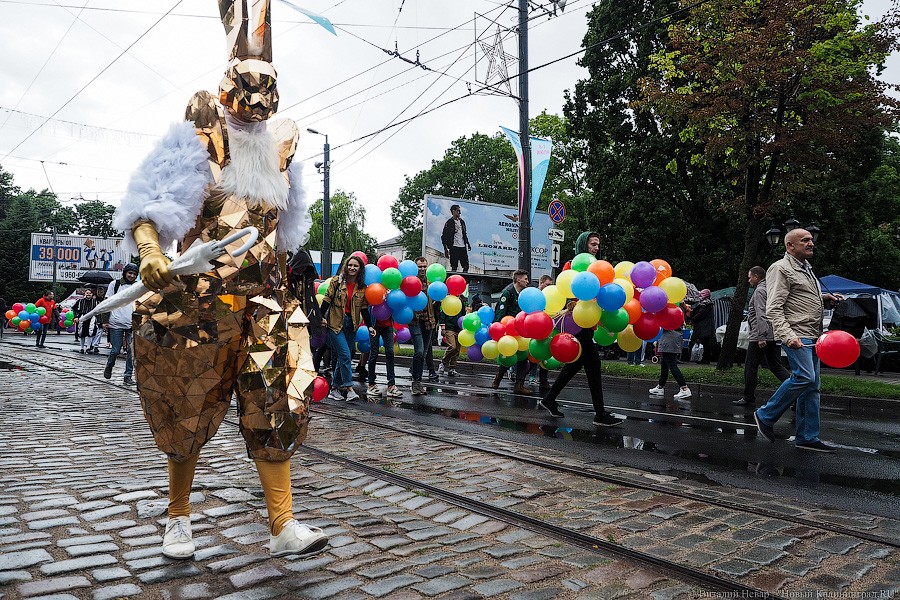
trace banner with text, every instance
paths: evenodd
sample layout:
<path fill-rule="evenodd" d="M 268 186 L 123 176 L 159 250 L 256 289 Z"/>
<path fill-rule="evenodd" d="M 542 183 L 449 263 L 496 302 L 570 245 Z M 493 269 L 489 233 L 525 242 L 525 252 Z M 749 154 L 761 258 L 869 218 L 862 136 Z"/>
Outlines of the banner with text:
<path fill-rule="evenodd" d="M 106 238 L 95 236 L 65 235 L 57 234 L 55 247 L 53 241 L 53 235 L 49 233 L 32 233 L 31 240 L 30 265 L 29 280 L 39 282 L 53 282 L 53 273 L 54 255 L 56 259 L 56 278 L 58 282 L 65 283 L 77 282 L 79 277 L 89 270 L 109 271 L 114 279 L 118 279 L 124 266 L 128 263 L 130 258 L 123 245 L 123 238 Z"/>

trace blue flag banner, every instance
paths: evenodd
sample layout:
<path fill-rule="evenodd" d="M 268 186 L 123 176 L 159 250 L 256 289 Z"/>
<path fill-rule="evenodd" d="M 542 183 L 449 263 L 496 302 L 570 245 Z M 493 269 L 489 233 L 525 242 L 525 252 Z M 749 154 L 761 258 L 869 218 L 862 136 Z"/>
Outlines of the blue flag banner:
<path fill-rule="evenodd" d="M 531 199 L 530 222 L 534 222 L 534 216 L 548 171 L 552 149 L 552 141 L 547 139 L 531 136 L 532 190 Z M 519 165 L 519 212 L 521 216 L 524 206 L 524 166 L 523 153 L 519 133 L 501 126 L 500 128 L 508 138 L 515 149 Z"/>

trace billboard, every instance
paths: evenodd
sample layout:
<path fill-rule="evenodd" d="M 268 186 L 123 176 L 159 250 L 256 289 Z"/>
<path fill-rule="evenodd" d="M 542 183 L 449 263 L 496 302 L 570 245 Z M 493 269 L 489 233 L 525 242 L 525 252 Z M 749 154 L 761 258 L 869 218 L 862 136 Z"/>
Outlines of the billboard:
<path fill-rule="evenodd" d="M 426 194 L 424 198 L 423 240 L 423 254 L 429 262 L 439 262 L 451 270 L 451 266 L 442 241 L 442 234 L 452 216 L 450 208 L 453 204 L 461 207 L 461 219 L 465 222 L 466 233 L 471 249 L 465 252 L 469 265 L 468 272 L 499 276 L 510 276 L 518 267 L 518 244 L 519 222 L 517 206 L 499 205 Z M 532 260 L 531 279 L 536 280 L 543 274 L 551 275 L 549 230 L 553 225 L 547 213 L 536 213 L 532 221 Z M 458 263 L 457 270 L 462 271 L 462 265 Z"/>
<path fill-rule="evenodd" d="M 55 247 L 52 233 L 31 233 L 31 246 L 29 280 L 37 282 L 53 282 L 53 261 L 56 256 L 56 278 L 59 283 L 77 282 L 79 277 L 89 270 L 110 271 L 114 279 L 118 278 L 123 268 L 130 260 L 129 254 L 125 251 L 122 238 L 105 238 L 97 236 L 57 235 Z"/>

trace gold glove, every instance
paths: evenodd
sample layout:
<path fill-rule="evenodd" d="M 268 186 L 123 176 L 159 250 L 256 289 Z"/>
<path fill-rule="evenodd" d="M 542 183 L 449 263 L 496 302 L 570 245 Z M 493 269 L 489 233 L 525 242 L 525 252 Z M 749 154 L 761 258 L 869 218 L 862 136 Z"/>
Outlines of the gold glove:
<path fill-rule="evenodd" d="M 153 291 L 157 291 L 167 286 L 173 281 L 174 277 L 169 271 L 168 266 L 171 261 L 162 253 L 159 243 L 158 234 L 152 223 L 148 222 L 141 222 L 134 226 L 132 233 L 136 244 L 138 248 L 141 261 L 140 266 L 140 273 L 143 284 Z"/>

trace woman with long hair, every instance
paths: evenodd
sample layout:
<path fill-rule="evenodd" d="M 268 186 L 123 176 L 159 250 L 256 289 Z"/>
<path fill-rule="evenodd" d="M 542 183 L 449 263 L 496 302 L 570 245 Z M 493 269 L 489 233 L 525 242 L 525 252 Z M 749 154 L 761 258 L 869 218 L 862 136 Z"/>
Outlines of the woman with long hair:
<path fill-rule="evenodd" d="M 375 331 L 372 325 L 365 293 L 365 286 L 363 276 L 364 265 L 361 259 L 355 256 L 350 256 L 346 260 L 339 274 L 331 279 L 321 307 L 323 316 L 322 325 L 327 328 L 332 351 L 337 355 L 337 363 L 333 373 L 331 388 L 348 402 L 359 398 L 352 386 L 352 376 L 351 349 L 356 337 L 356 333 L 361 321 L 365 321 L 370 337 L 374 337 Z"/>

